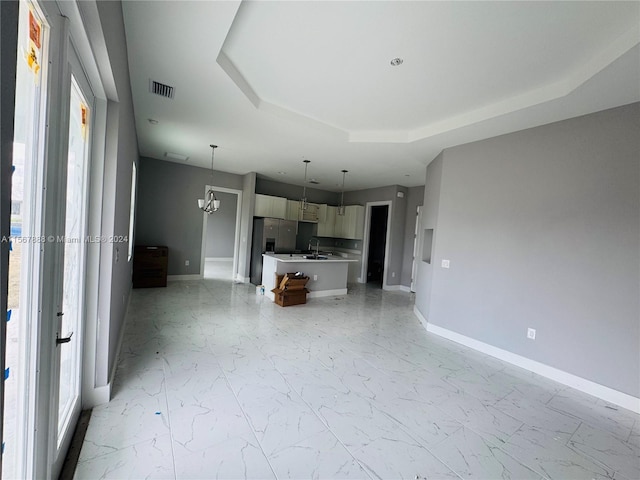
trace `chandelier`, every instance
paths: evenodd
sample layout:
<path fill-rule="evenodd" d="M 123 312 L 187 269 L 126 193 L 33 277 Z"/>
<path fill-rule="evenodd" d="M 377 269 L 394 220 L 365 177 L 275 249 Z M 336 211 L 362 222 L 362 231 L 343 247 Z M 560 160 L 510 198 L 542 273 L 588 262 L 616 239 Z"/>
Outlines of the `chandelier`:
<path fill-rule="evenodd" d="M 219 209 L 220 205 L 220 201 L 216 197 L 211 184 L 206 194 L 204 199 L 198 199 L 198 207 L 206 213 L 211 214 Z M 215 149 L 218 146 L 211 144 L 210 146 L 212 149 L 211 164 L 211 168 L 212 182 L 213 184 L 213 173 L 214 155 Z"/>

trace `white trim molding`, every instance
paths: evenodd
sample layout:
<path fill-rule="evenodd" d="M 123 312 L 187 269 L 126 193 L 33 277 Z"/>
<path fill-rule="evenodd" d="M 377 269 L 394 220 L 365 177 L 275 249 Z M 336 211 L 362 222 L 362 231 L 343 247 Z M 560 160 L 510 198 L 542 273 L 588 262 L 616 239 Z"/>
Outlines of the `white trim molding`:
<path fill-rule="evenodd" d="M 640 414 L 640 398 L 621 392 L 575 375 L 499 348 L 433 324 L 429 323 L 414 305 L 414 312 L 428 332 L 450 340 L 537 374 L 596 397 L 634 412 Z"/>
<path fill-rule="evenodd" d="M 383 289 L 387 291 L 401 291 L 409 293 L 411 292 L 410 287 L 408 287 L 404 285 L 386 285 Z"/>

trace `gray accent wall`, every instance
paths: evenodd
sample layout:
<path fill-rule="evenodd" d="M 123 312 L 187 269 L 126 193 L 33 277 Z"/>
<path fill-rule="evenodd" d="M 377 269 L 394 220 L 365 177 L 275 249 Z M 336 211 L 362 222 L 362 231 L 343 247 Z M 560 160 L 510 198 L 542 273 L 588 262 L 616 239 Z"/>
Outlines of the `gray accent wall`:
<path fill-rule="evenodd" d="M 205 252 L 205 257 L 224 258 L 233 258 L 234 254 L 234 249 L 238 194 L 223 192 L 215 192 L 216 198 L 220 200 L 220 209 L 207 217 L 207 228 Z"/>
<path fill-rule="evenodd" d="M 256 182 L 255 193 L 260 194 L 284 197 L 293 200 L 298 200 L 302 197 L 303 187 L 301 186 L 289 184 L 257 177 Z M 336 206 L 340 204 L 340 193 L 331 192 L 307 186 L 306 191 L 307 200 L 312 203 L 333 205 Z"/>
<path fill-rule="evenodd" d="M 211 172 L 207 169 L 149 158 L 141 157 L 140 162 L 138 198 L 136 217 L 136 245 L 166 245 L 169 249 L 168 275 L 199 275 L 200 271 L 203 224 L 203 212 L 197 207 L 197 199 L 204 197 L 206 184 L 211 183 Z M 213 179 L 214 186 L 230 188 L 243 191 L 243 205 L 247 200 L 244 191 L 245 182 L 243 176 L 215 171 Z M 246 225 L 241 234 L 241 251 L 246 243 Z M 246 222 L 247 215 L 243 206 L 242 216 Z M 185 260 L 189 260 L 189 266 L 185 265 Z"/>
<path fill-rule="evenodd" d="M 637 103 L 445 150 L 427 169 L 424 225 L 435 228 L 433 269 L 421 269 L 416 304 L 427 322 L 633 396 L 640 397 L 640 134 L 640 104 Z M 527 327 L 536 328 L 537 336 L 533 341 L 526 338 Z M 440 268 L 442 258 L 450 260 L 450 269 Z"/>

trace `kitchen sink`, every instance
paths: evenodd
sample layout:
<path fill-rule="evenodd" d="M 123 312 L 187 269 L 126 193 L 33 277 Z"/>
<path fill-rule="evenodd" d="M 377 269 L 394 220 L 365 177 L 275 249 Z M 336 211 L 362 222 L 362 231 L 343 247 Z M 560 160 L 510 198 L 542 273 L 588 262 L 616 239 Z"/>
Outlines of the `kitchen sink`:
<path fill-rule="evenodd" d="M 327 260 L 328 258 L 327 256 L 321 255 L 304 255 L 304 258 L 310 260 Z"/>

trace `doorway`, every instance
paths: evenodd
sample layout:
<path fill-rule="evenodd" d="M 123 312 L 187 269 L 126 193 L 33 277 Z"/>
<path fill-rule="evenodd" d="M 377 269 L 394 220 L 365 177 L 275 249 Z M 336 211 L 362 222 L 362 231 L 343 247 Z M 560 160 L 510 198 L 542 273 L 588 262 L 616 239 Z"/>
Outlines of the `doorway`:
<path fill-rule="evenodd" d="M 389 207 L 385 205 L 373 206 L 371 210 L 369 237 L 369 244 L 367 260 L 367 284 L 382 288 L 383 284 L 385 269 L 386 236 L 388 224 L 388 211 Z"/>
<path fill-rule="evenodd" d="M 216 198 L 220 200 L 220 208 L 212 214 L 203 214 L 203 228 L 201 264 L 200 273 L 201 278 L 228 281 L 234 281 L 238 279 L 240 226 L 242 191 L 221 187 L 211 187 L 215 189 Z M 206 186 L 205 191 L 211 188 Z"/>

